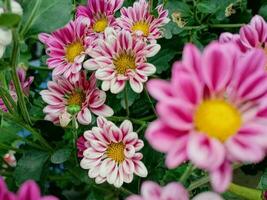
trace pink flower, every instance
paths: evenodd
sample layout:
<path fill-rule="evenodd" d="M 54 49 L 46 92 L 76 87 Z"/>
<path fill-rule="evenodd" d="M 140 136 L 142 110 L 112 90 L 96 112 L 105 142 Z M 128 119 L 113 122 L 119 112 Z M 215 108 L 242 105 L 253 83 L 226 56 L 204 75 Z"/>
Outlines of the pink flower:
<path fill-rule="evenodd" d="M 151 44 L 147 45 L 144 41 L 139 40 L 131 36 L 130 32 L 123 30 L 117 33 L 112 29 L 108 28 L 105 32 L 105 39 L 99 41 L 99 46 L 91 53 L 92 59 L 87 60 L 84 64 L 84 67 L 89 70 L 96 70 L 96 78 L 103 81 L 102 84 L 102 89 L 106 91 L 109 90 L 113 93 L 117 93 L 121 92 L 124 88 L 127 81 L 129 80 L 131 88 L 136 92 L 139 93 L 143 90 L 143 83 L 147 81 L 149 76 L 153 74 L 156 70 L 155 66 L 147 62 L 147 58 L 156 55 L 160 48 L 160 45 L 156 44 Z"/>
<path fill-rule="evenodd" d="M 15 152 L 14 151 L 10 151 L 4 155 L 3 160 L 11 167 L 16 167 L 17 163 L 15 155 L 14 156 Z"/>
<path fill-rule="evenodd" d="M 106 99 L 106 93 L 100 90 L 96 86 L 96 80 L 94 74 L 87 80 L 85 72 L 80 72 L 78 81 L 71 81 L 62 77 L 57 77 L 52 81 L 48 82 L 48 89 L 41 91 L 41 95 L 43 99 L 48 105 L 44 109 L 44 113 L 46 113 L 45 119 L 51 121 L 56 124 L 60 122 L 63 127 L 68 125 L 70 121 L 71 115 L 67 112 L 69 107 L 78 107 L 78 110 L 76 118 L 80 124 L 86 125 L 90 124 L 92 116 L 91 117 L 91 112 L 97 115 L 104 116 L 109 116 L 113 115 L 113 110 L 108 106 L 104 104 Z"/>
<path fill-rule="evenodd" d="M 141 177 L 146 177 L 148 172 L 145 166 L 141 160 L 143 157 L 142 153 L 137 152 L 141 150 L 144 145 L 143 141 L 139 139 L 137 133 L 133 131 L 132 123 L 126 119 L 118 128 L 116 125 L 102 117 L 97 117 L 97 123 L 98 127 L 94 127 L 90 130 L 86 131 L 84 134 L 85 139 L 90 143 L 90 147 L 85 150 L 83 154 L 84 158 L 82 159 L 80 164 L 83 169 L 88 169 L 89 173 L 88 174 L 90 178 L 95 178 L 97 185 L 106 181 L 116 187 L 122 187 L 123 182 L 128 183 L 132 182 L 133 178 L 133 173 Z"/>
<path fill-rule="evenodd" d="M 77 142 L 78 156 L 79 158 L 83 158 L 83 153 L 89 146 L 90 148 L 90 143 L 86 140 L 84 136 L 82 136 L 78 138 Z"/>
<path fill-rule="evenodd" d="M 30 76 L 27 80 L 26 77 L 26 71 L 22 68 L 18 68 L 17 70 L 17 74 L 19 78 L 21 86 L 23 91 L 26 96 L 29 96 L 30 88 L 30 86 L 33 81 L 34 77 L 32 76 Z M 11 96 L 16 103 L 17 100 L 17 96 L 14 84 L 13 85 L 13 81 L 11 81 L 9 85 L 9 92 Z M 8 111 L 7 108 L 4 103 L 2 99 L 0 97 L 0 109 L 6 112 Z"/>
<path fill-rule="evenodd" d="M 161 28 L 169 22 L 170 20 L 168 17 L 168 10 L 164 10 L 163 5 L 160 5 L 156 8 L 157 10 L 158 17 L 153 16 L 150 12 L 150 7 L 147 1 L 145 0 L 138 0 L 140 1 L 133 3 L 133 7 L 123 8 L 120 11 L 122 16 L 118 19 L 118 23 L 123 29 L 133 33 L 138 36 L 148 40 L 150 41 L 154 41 L 162 37 L 162 33 Z"/>
<path fill-rule="evenodd" d="M 5 184 L 4 180 L 0 177 L 0 199 L 3 200 L 57 200 L 59 199 L 53 196 L 46 196 L 42 197 L 40 191 L 39 186 L 33 181 L 28 181 L 23 184 L 20 188 L 17 194 L 13 194 L 12 192 L 9 192 Z"/>
<path fill-rule="evenodd" d="M 46 45 L 46 52 L 49 57 L 47 60 L 48 67 L 53 69 L 53 76 L 64 75 L 65 78 L 72 78 L 77 80 L 78 74 L 82 68 L 82 62 L 84 61 L 86 54 L 85 52 L 90 45 L 90 41 L 86 42 L 85 41 L 86 34 L 88 30 L 87 26 L 82 20 L 78 19 L 71 22 L 64 27 L 54 32 L 50 36 L 50 34 L 43 33 L 39 34 L 40 41 Z"/>
<path fill-rule="evenodd" d="M 120 9 L 124 1 L 125 0 L 88 0 L 87 5 L 88 6 L 80 6 L 77 8 L 77 12 L 76 14 L 77 18 L 83 18 L 85 21 L 88 20 L 91 22 L 91 26 L 89 30 L 88 35 L 89 37 L 93 37 L 95 39 L 101 37 L 103 37 L 105 29 L 108 27 L 118 28 L 118 25 L 114 16 L 115 12 Z"/>
<path fill-rule="evenodd" d="M 190 44 L 185 47 L 183 54 L 183 60 L 174 64 L 171 81 L 153 80 L 148 83 L 148 91 L 159 101 L 157 108 L 159 119 L 152 123 L 147 130 L 146 137 L 152 146 L 156 149 L 167 154 L 166 161 L 166 165 L 170 168 L 175 168 L 183 162 L 190 159 L 194 165 L 210 172 L 211 182 L 217 192 L 222 192 L 226 190 L 232 178 L 232 170 L 231 163 L 235 162 L 250 163 L 255 163 L 261 161 L 265 156 L 267 144 L 266 122 L 267 108 L 267 75 L 264 71 L 265 57 L 264 53 L 260 50 L 255 49 L 241 56 L 236 45 L 230 44 L 226 44 L 212 43 L 205 48 L 202 55 L 195 46 Z"/>
<path fill-rule="evenodd" d="M 147 181 L 142 184 L 141 191 L 141 196 L 137 195 L 133 195 L 127 198 L 126 200 L 189 200 L 189 195 L 185 188 L 180 184 L 175 182 L 171 183 L 170 183 L 164 187 L 161 187 L 156 183 L 149 181 Z M 205 192 L 193 198 L 193 200 L 223 200 L 220 196 L 214 193 L 209 192 Z"/>

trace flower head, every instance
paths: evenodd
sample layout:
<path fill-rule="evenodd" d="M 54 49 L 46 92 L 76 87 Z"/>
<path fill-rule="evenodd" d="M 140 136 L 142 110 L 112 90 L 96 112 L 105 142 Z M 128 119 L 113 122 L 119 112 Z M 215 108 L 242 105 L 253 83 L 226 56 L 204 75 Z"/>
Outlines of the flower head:
<path fill-rule="evenodd" d="M 20 82 L 24 95 L 29 96 L 30 91 L 30 86 L 32 83 L 34 78 L 35 77 L 31 76 L 28 78 L 26 78 L 26 71 L 22 68 L 18 68 L 17 70 L 17 74 L 19 78 Z M 11 96 L 16 103 L 17 100 L 17 96 L 15 88 L 13 81 L 11 81 L 9 85 L 9 92 Z M 4 111 L 5 112 L 9 111 L 8 110 L 2 99 L 0 97 L 0 109 Z"/>
<path fill-rule="evenodd" d="M 88 20 L 87 19 L 91 22 L 91 26 L 89 30 L 88 35 L 94 38 L 98 38 L 103 36 L 104 32 L 107 27 L 111 27 L 115 28 L 118 26 L 116 20 L 114 16 L 115 12 L 120 9 L 122 5 L 124 0 L 88 0 L 87 6 L 80 6 L 77 8 L 77 12 L 76 14 L 77 18 L 84 18 L 84 20 Z"/>
<path fill-rule="evenodd" d="M 119 32 L 116 32 L 112 29 L 106 29 L 105 34 L 105 39 L 99 40 L 99 44 L 98 48 L 95 48 L 91 55 L 92 59 L 87 60 L 84 64 L 84 68 L 91 70 L 96 70 L 96 78 L 103 81 L 102 84 L 102 89 L 106 91 L 110 89 L 112 93 L 117 93 L 121 92 L 124 88 L 127 81 L 129 80 L 131 88 L 136 92 L 139 93 L 143 90 L 143 83 L 147 81 L 147 77 L 153 74 L 156 70 L 155 66 L 147 62 L 147 58 L 155 55 L 160 49 L 160 45 L 156 44 L 151 44 L 147 45 L 143 40 L 139 40 L 131 35 L 130 32 L 123 30 Z"/>
<path fill-rule="evenodd" d="M 142 184 L 141 191 L 141 196 L 137 195 L 133 195 L 127 198 L 126 200 L 189 200 L 189 195 L 185 188 L 180 184 L 175 182 L 171 183 L 170 183 L 164 187 L 160 187 L 158 184 L 151 181 L 147 181 Z M 210 192 L 205 192 L 200 194 L 193 198 L 193 200 L 223 200 L 220 196 L 214 193 Z"/>
<path fill-rule="evenodd" d="M 77 114 L 76 118 L 80 124 L 87 125 L 91 122 L 91 112 L 97 115 L 104 116 L 111 116 L 113 113 L 112 109 L 108 106 L 104 104 L 106 99 L 106 93 L 100 90 L 96 86 L 96 79 L 93 73 L 88 81 L 85 72 L 80 72 L 78 81 L 72 81 L 59 76 L 52 81 L 48 82 L 48 89 L 41 91 L 41 95 L 43 99 L 48 104 L 44 109 L 44 113 L 46 113 L 45 119 L 53 122 L 56 124 L 60 123 L 63 127 L 68 125 L 71 120 L 71 114 L 68 112 L 70 108 L 77 107 Z"/>
<path fill-rule="evenodd" d="M 253 50 L 241 56 L 236 45 L 230 44 L 225 44 L 213 43 L 205 48 L 202 55 L 195 46 L 190 44 L 185 47 L 183 54 L 183 60 L 174 64 L 171 82 L 160 80 L 154 80 L 148 83 L 149 92 L 159 101 L 157 108 L 159 119 L 151 124 L 146 134 L 146 137 L 152 146 L 156 149 L 167 154 L 166 160 L 166 164 L 169 168 L 173 168 L 181 164 L 183 161 L 190 160 L 197 166 L 210 172 L 211 182 L 216 191 L 221 192 L 226 189 L 231 180 L 232 172 L 231 163 L 236 162 L 242 162 L 247 163 L 260 161 L 264 158 L 267 145 L 266 123 L 267 95 L 267 75 L 264 71 L 265 56 L 261 50 Z"/>
<path fill-rule="evenodd" d="M 83 153 L 89 146 L 90 148 L 90 143 L 86 140 L 84 136 L 82 136 L 78 138 L 77 142 L 78 156 L 79 158 L 83 158 Z"/>
<path fill-rule="evenodd" d="M 151 41 L 158 39 L 163 36 L 162 35 L 162 31 L 160 29 L 170 21 L 169 17 L 168 19 L 168 11 L 163 9 L 163 5 L 160 5 L 156 8 L 158 13 L 158 17 L 153 16 L 150 12 L 150 7 L 147 1 L 145 0 L 139 0 L 133 4 L 133 7 L 123 8 L 121 10 L 121 16 L 118 20 L 118 23 L 123 29 L 133 33 L 136 35 L 148 40 Z"/>
<path fill-rule="evenodd" d="M 145 166 L 141 160 L 143 156 L 139 151 L 141 150 L 144 145 L 143 141 L 139 139 L 137 133 L 133 132 L 133 128 L 130 121 L 126 120 L 118 127 L 116 125 L 102 117 L 97 117 L 97 123 L 98 127 L 93 127 L 92 130 L 86 131 L 84 134 L 85 139 L 89 142 L 90 146 L 84 151 L 83 156 L 84 156 L 80 164 L 83 169 L 89 169 L 89 178 L 95 178 L 96 183 L 100 184 L 106 181 L 110 184 L 112 184 L 116 187 L 121 187 L 124 182 L 128 183 L 132 182 L 133 178 L 133 173 L 141 177 L 147 177 L 147 170 Z"/>
<path fill-rule="evenodd" d="M 79 71 L 82 69 L 82 63 L 85 59 L 87 47 L 88 49 L 90 45 L 90 41 L 86 39 L 86 34 L 88 30 L 87 25 L 80 19 L 75 20 L 69 23 L 64 27 L 50 34 L 43 33 L 39 34 L 39 38 L 41 42 L 43 42 L 46 46 L 46 52 L 49 57 L 47 60 L 48 67 L 53 69 L 53 76 L 64 75 L 65 78 L 72 78 L 77 80 Z"/>

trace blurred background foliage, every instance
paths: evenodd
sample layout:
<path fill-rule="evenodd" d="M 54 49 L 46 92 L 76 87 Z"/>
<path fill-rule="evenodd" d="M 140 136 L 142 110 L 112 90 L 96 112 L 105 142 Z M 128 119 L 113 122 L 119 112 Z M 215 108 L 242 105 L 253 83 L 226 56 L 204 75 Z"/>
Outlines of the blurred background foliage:
<path fill-rule="evenodd" d="M 124 199 L 130 192 L 139 193 L 142 179 L 137 176 L 131 184 L 126 185 L 121 189 L 116 189 L 106 184 L 99 186 L 89 179 L 86 171 L 79 168 L 75 159 L 75 152 L 72 148 L 71 129 L 63 129 L 43 120 L 44 116 L 42 110 L 45 106 L 40 97 L 39 92 L 46 87 L 47 81 L 51 79 L 51 71 L 47 68 L 45 51 L 44 47 L 38 40 L 37 33 L 44 32 L 48 33 L 63 26 L 72 19 L 77 4 L 86 4 L 86 0 L 19 0 L 25 12 L 22 19 L 12 16 L 0 16 L 0 26 L 18 27 L 20 36 L 20 51 L 19 66 L 29 69 L 28 74 L 35 77 L 31 90 L 31 94 L 28 100 L 28 107 L 34 124 L 33 128 L 29 127 L 22 122 L 6 116 L 0 116 L 0 156 L 4 155 L 8 150 L 12 149 L 16 151 L 17 167 L 12 168 L 0 161 L 0 175 L 7 177 L 8 186 L 15 191 L 22 182 L 28 179 L 34 179 L 39 183 L 45 193 L 53 194 L 64 200 L 82 199 L 89 200 L 115 200 Z M 160 39 L 161 49 L 159 54 L 149 60 L 157 67 L 157 71 L 153 78 L 169 79 L 173 62 L 180 59 L 184 44 L 190 42 L 195 44 L 201 49 L 210 42 L 217 39 L 220 33 L 227 31 L 232 32 L 238 32 L 241 25 L 249 22 L 251 17 L 256 14 L 261 14 L 267 21 L 267 0 L 153 0 L 153 8 L 162 3 L 168 9 L 171 21 L 164 29 L 164 38 Z M 162 184 L 178 180 L 185 170 L 187 163 L 174 170 L 166 169 L 163 155 L 155 151 L 146 143 L 142 151 L 144 155 L 144 162 L 148 169 L 149 173 L 147 180 L 153 180 Z M 140 138 L 144 139 L 144 133 L 148 123 L 155 118 L 151 106 L 155 101 L 148 99 L 146 92 L 135 94 L 128 85 L 128 90 L 131 118 L 135 128 L 139 132 Z M 247 165 L 235 171 L 234 182 L 254 188 L 267 189 L 267 165 L 266 160 L 257 165 Z M 195 170 L 185 184 L 189 189 L 192 196 L 202 191 L 210 189 L 206 173 L 200 170 Z M 112 120 L 119 123 L 125 114 L 124 94 L 113 95 L 108 93 L 108 104 L 115 110 L 115 116 Z M 12 51 L 8 48 L 5 57 L 0 62 L 0 75 L 8 77 L 9 72 L 8 59 Z M 35 132 L 40 132 L 54 149 L 48 150 L 37 144 Z M 230 200 L 241 199 L 226 191 L 224 197 Z M 94 124 L 79 128 L 79 136 L 86 129 L 90 129 Z M 125 6 L 131 6 L 135 0 L 125 0 Z M 32 141 L 33 145 L 28 145 L 28 141 Z"/>

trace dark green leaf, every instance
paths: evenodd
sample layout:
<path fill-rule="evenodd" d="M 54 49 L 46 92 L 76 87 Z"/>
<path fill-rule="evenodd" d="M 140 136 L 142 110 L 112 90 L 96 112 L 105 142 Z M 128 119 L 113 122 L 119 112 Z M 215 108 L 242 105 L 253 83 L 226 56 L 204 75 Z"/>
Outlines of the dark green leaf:
<path fill-rule="evenodd" d="M 55 164 L 59 164 L 64 162 L 69 159 L 69 158 L 71 154 L 71 150 L 69 149 L 60 149 L 56 151 L 51 157 L 51 162 Z"/>
<path fill-rule="evenodd" d="M 19 23 L 21 18 L 20 15 L 19 15 L 12 13 L 4 13 L 0 15 L 0 27 L 9 28 L 15 27 Z"/>

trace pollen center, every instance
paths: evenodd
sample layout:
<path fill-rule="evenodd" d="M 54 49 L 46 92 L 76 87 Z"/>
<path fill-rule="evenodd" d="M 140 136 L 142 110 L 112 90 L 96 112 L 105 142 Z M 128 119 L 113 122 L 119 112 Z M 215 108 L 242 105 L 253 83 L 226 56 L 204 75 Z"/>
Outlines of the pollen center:
<path fill-rule="evenodd" d="M 124 74 L 128 71 L 126 70 L 132 69 L 136 69 L 135 57 L 132 55 L 125 53 L 121 53 L 123 54 L 120 54 L 117 58 L 113 60 L 113 64 L 115 65 L 116 70 L 118 73 L 119 74 Z"/>
<path fill-rule="evenodd" d="M 242 122 L 241 115 L 237 109 L 234 106 L 223 100 L 207 100 L 203 102 L 202 102 L 197 109 L 194 116 L 194 122 L 196 127 L 198 131 L 202 132 L 207 135 L 211 137 L 216 138 L 221 141 L 223 142 L 227 140 L 230 136 L 232 136 L 237 132 L 240 127 Z"/>
<path fill-rule="evenodd" d="M 121 142 L 117 143 L 113 143 L 113 142 L 108 146 L 107 151 L 107 156 L 112 159 L 118 163 L 120 163 L 124 161 L 125 157 L 124 153 L 125 145 Z"/>
<path fill-rule="evenodd" d="M 84 92 L 80 91 L 76 91 L 72 92 L 72 94 L 68 96 L 67 104 L 70 105 L 75 105 L 82 106 L 83 102 L 85 101 L 86 95 L 85 96 Z"/>
<path fill-rule="evenodd" d="M 147 22 L 143 21 L 138 21 L 140 22 L 136 22 L 132 27 L 132 31 L 134 32 L 137 31 L 141 31 L 143 32 L 143 36 L 147 37 L 149 35 L 150 31 L 149 28 L 150 30 L 149 24 Z"/>
<path fill-rule="evenodd" d="M 93 30 L 98 33 L 104 32 L 108 25 L 108 20 L 106 18 L 103 18 L 99 19 L 95 22 L 93 26 Z"/>
<path fill-rule="evenodd" d="M 66 57 L 67 61 L 73 63 L 76 57 L 81 54 L 82 51 L 83 53 L 84 49 L 83 44 L 81 42 L 77 41 L 78 42 L 74 42 L 70 44 L 66 47 Z"/>

